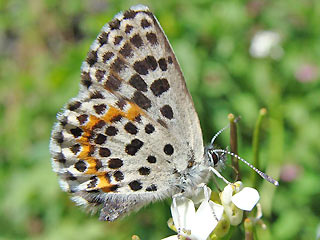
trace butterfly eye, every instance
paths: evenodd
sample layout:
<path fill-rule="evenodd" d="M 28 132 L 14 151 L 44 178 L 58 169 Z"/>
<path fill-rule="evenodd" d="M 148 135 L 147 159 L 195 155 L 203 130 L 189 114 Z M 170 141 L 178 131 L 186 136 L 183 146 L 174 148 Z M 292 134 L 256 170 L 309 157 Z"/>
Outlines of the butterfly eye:
<path fill-rule="evenodd" d="M 211 158 L 213 161 L 214 165 L 218 164 L 219 160 L 219 157 L 217 153 L 213 152 L 208 154 L 211 154 Z"/>

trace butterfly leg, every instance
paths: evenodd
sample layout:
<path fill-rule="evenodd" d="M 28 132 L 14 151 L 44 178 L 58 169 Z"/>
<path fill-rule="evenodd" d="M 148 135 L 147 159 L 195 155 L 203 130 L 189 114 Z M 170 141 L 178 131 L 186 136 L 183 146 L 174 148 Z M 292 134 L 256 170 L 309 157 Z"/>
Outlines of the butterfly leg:
<path fill-rule="evenodd" d="M 211 167 L 208 168 L 216 175 L 214 176 L 216 176 L 223 180 L 225 183 L 229 185 L 230 184 L 231 184 L 228 180 L 223 177 L 215 168 Z"/>
<path fill-rule="evenodd" d="M 222 192 L 221 188 L 219 187 L 215 174 L 213 177 L 213 181 L 215 186 L 218 190 L 220 192 Z"/>

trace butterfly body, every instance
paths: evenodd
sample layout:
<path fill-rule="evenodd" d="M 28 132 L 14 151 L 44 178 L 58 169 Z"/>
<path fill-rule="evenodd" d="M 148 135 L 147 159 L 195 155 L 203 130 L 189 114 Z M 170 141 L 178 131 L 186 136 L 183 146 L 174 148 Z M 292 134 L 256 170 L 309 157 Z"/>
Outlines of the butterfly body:
<path fill-rule="evenodd" d="M 131 8 L 126 12 L 117 14 L 113 20 L 104 26 L 91 47 L 87 57 L 82 66 L 80 90 L 78 96 L 70 100 L 58 116 L 58 121 L 53 128 L 50 146 L 53 170 L 58 174 L 61 188 L 65 191 L 71 193 L 73 201 L 92 210 L 100 209 L 100 219 L 112 221 L 151 202 L 169 197 L 180 193 L 191 195 L 198 185 L 208 181 L 210 161 L 205 156 L 200 124 L 178 62 L 166 37 L 157 20 L 147 7 L 139 5 Z"/>

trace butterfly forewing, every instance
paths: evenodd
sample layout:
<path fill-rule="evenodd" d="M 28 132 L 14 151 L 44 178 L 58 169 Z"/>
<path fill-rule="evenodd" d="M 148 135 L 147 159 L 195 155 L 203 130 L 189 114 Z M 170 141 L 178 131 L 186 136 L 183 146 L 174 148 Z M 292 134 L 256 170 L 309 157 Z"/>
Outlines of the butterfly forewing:
<path fill-rule="evenodd" d="M 148 8 L 140 5 L 117 15 L 111 22 L 104 26 L 94 42 L 82 67 L 80 92 L 76 98 L 71 99 L 58 117 L 58 122 L 54 127 L 50 146 L 54 171 L 58 172 L 62 189 L 72 193 L 75 201 L 90 208 L 103 205 L 100 218 L 104 220 L 113 220 L 122 215 L 151 201 L 177 193 L 180 180 L 179 172 L 183 171 L 193 161 L 201 161 L 203 156 L 202 136 L 198 118 L 178 63 L 168 41 L 156 19 Z"/>

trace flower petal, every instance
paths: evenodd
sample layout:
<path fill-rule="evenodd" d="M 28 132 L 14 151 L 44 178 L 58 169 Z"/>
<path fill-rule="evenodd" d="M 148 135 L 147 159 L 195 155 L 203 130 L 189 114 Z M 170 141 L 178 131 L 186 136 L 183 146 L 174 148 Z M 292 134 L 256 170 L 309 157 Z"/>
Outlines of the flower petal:
<path fill-rule="evenodd" d="M 184 197 L 174 198 L 171 207 L 171 212 L 174 224 L 177 230 L 181 229 L 185 229 L 190 230 L 192 222 L 192 219 L 196 218 L 195 217 L 195 208 L 193 203 L 191 200 Z M 176 204 L 173 204 L 175 200 Z"/>
<path fill-rule="evenodd" d="M 237 207 L 232 203 L 228 204 L 230 205 L 223 205 L 226 214 L 229 219 L 230 223 L 232 226 L 236 226 L 240 224 L 243 218 L 243 211 Z"/>
<path fill-rule="evenodd" d="M 233 197 L 232 195 L 231 201 L 239 208 L 246 211 L 251 211 L 257 203 L 259 201 L 260 197 L 258 192 L 256 189 L 248 187 L 244 187 L 239 193 L 236 193 Z"/>
<path fill-rule="evenodd" d="M 243 183 L 240 181 L 238 181 L 233 184 L 232 185 L 234 192 L 236 193 L 240 192 L 243 188 Z"/>
<path fill-rule="evenodd" d="M 223 205 L 227 205 L 231 203 L 231 200 L 233 191 L 232 184 L 231 186 L 230 184 L 226 186 L 222 192 L 221 195 L 220 200 L 221 198 L 221 202 Z"/>
<path fill-rule="evenodd" d="M 202 240 L 206 240 L 207 238 L 217 225 L 219 220 L 222 218 L 223 210 L 223 206 L 222 206 L 211 201 L 205 201 L 203 202 L 202 202 L 197 211 L 191 229 L 191 239 Z"/>
<path fill-rule="evenodd" d="M 209 204 L 214 214 L 218 221 L 222 218 L 223 213 L 224 209 L 223 206 L 212 201 L 209 201 Z"/>
<path fill-rule="evenodd" d="M 167 237 L 161 240 L 179 240 L 178 237 L 178 235 L 173 235 L 168 237 Z"/>

